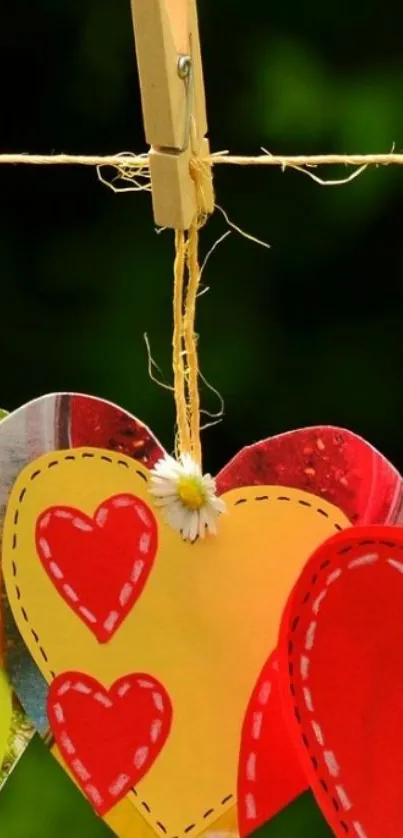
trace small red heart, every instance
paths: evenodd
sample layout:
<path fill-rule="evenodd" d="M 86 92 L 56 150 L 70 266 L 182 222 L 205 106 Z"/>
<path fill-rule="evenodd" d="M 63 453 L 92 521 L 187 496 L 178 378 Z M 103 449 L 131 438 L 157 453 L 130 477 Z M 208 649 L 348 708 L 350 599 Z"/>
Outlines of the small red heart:
<path fill-rule="evenodd" d="M 153 564 L 157 547 L 157 523 L 151 510 L 141 499 L 129 494 L 120 494 L 105 500 L 95 511 L 93 519 L 74 507 L 60 506 L 48 508 L 38 518 L 36 529 L 36 547 L 45 571 L 65 601 L 95 635 L 100 643 L 108 642 L 119 627 L 143 591 Z"/>
<path fill-rule="evenodd" d="M 65 761 L 86 796 L 99 815 L 104 815 L 135 786 L 150 769 L 164 746 L 170 732 L 172 720 L 172 705 L 167 692 L 158 681 L 146 674 L 129 674 L 119 679 L 108 690 L 94 678 L 80 672 L 67 672 L 58 676 L 50 686 L 47 703 L 48 716 L 51 729 Z"/>
<path fill-rule="evenodd" d="M 403 698 L 403 528 L 367 526 L 345 531 L 326 541 L 314 554 L 306 565 L 292 593 L 283 617 L 279 648 L 281 698 L 284 711 L 299 759 L 325 817 L 338 838 L 401 838 L 403 826 L 403 798 L 402 794 L 403 756 L 402 714 Z"/>
<path fill-rule="evenodd" d="M 238 811 L 239 831 L 241 838 L 245 838 L 273 817 L 307 788 L 307 782 L 298 760 L 283 717 L 278 680 L 278 664 L 275 653 L 266 662 L 260 674 L 248 705 L 242 729 L 238 779 Z"/>

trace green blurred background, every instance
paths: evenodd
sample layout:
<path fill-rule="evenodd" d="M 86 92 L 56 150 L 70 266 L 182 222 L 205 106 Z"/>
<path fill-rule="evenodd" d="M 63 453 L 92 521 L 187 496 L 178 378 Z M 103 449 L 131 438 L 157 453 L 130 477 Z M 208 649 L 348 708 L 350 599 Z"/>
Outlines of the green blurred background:
<path fill-rule="evenodd" d="M 401 468 L 403 464 L 401 362 L 403 279 L 402 200 L 403 173 L 397 168 L 371 170 L 345 187 L 321 187 L 297 172 L 216 167 L 216 198 L 236 224 L 272 245 L 268 252 L 233 233 L 213 254 L 203 278 L 210 291 L 199 300 L 198 326 L 202 372 L 226 400 L 225 422 L 206 432 L 203 440 L 206 466 L 216 472 L 242 445 L 297 426 L 324 422 L 344 425 L 368 438 Z M 172 234 L 155 235 L 149 195 L 114 194 L 99 184 L 93 170 L 16 167 L 0 169 L 1 404 L 9 410 L 46 391 L 75 390 L 110 398 L 146 421 L 168 449 L 172 449 L 174 414 L 170 395 L 149 380 L 143 333 L 147 332 L 165 381 L 170 382 Z M 199 0 L 212 149 L 255 155 L 262 145 L 273 153 L 386 152 L 403 148 L 402 43 L 403 6 L 394 3 L 387 16 L 379 14 L 379 4 L 349 0 L 330 5 L 319 1 L 244 4 L 228 0 Z M 0 19 L 1 151 L 97 153 L 145 150 L 128 0 L 3 0 Z M 47 838 L 55 835 L 100 838 L 108 833 L 89 812 L 88 807 L 39 745 L 32 747 L 0 798 L 0 838 Z M 317 838 L 329 834 L 308 796 L 280 818 L 267 834 Z M 227 228 L 218 212 L 202 235 L 203 254 Z M 213 411 L 218 407 L 213 394 L 204 392 L 204 406 Z M 327 170 L 322 176 L 344 176 L 345 170 Z"/>

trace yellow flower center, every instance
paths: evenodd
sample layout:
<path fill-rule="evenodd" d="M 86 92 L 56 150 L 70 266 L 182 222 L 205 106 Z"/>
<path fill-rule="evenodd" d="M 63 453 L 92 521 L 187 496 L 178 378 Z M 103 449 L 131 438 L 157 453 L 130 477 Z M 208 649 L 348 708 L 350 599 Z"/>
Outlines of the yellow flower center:
<path fill-rule="evenodd" d="M 202 485 L 199 479 L 194 477 L 189 477 L 181 477 L 178 482 L 178 496 L 184 505 L 193 511 L 199 510 L 205 503 L 205 493 Z"/>

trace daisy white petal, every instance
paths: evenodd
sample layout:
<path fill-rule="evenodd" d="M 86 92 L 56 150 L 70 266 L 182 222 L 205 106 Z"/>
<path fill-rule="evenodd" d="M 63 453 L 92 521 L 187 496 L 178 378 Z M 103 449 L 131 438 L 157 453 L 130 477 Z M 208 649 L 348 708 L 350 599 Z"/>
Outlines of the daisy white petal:
<path fill-rule="evenodd" d="M 217 530 L 217 519 L 226 509 L 224 501 L 217 497 L 215 479 L 209 474 L 203 475 L 200 467 L 190 454 L 185 453 L 177 461 L 168 455 L 158 462 L 151 473 L 151 478 L 149 490 L 154 499 L 155 504 L 160 507 L 167 523 L 175 530 L 181 533 L 183 538 L 192 542 L 199 538 L 203 538 L 207 534 L 215 534 Z"/>
<path fill-rule="evenodd" d="M 176 497 L 177 493 L 176 489 L 172 486 L 168 480 L 161 481 L 159 478 L 156 478 L 154 482 L 152 487 L 150 487 L 150 493 L 157 497 Z"/>
<path fill-rule="evenodd" d="M 216 530 L 215 521 L 213 521 L 206 510 L 202 508 L 199 513 L 199 538 L 204 539 L 206 532 L 210 532 L 212 534 L 216 534 Z"/>

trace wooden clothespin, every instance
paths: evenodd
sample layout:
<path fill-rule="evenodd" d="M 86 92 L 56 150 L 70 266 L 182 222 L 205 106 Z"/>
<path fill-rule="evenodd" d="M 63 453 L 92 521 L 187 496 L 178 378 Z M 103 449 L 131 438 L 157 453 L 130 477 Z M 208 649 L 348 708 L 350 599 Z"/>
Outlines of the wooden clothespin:
<path fill-rule="evenodd" d="M 158 226 L 184 230 L 189 228 L 197 213 L 197 201 L 195 183 L 190 174 L 190 161 L 195 157 L 205 158 L 209 153 L 204 87 L 196 4 L 196 0 L 131 0 L 132 6 L 146 140 L 150 145 L 150 168 L 154 217 Z M 203 204 L 208 213 L 213 211 L 214 201 L 211 167 L 203 165 Z"/>

